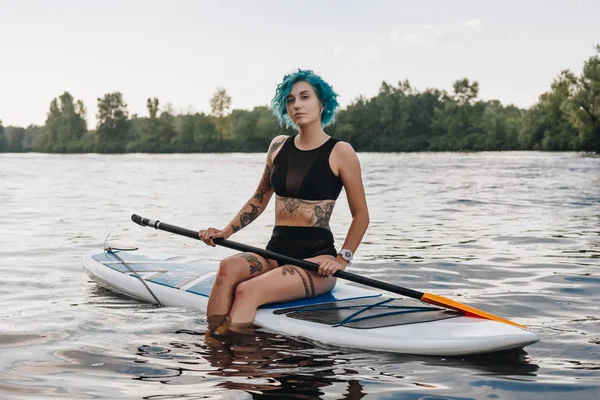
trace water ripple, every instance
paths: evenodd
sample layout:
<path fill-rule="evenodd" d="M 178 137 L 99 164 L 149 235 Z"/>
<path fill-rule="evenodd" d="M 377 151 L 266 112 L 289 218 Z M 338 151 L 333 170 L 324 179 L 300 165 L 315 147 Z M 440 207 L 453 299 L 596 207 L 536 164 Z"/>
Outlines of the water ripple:
<path fill-rule="evenodd" d="M 600 274 L 600 158 L 567 153 L 508 152 L 504 153 L 360 154 L 372 222 L 350 271 L 422 291 L 437 293 L 525 324 L 542 336 L 541 342 L 518 352 L 463 358 L 417 357 L 337 348 L 314 342 L 257 331 L 254 335 L 224 338 L 205 336 L 205 317 L 194 310 L 182 308 L 161 309 L 115 295 L 94 285 L 81 270 L 81 256 L 90 248 L 99 248 L 110 231 L 112 243 L 216 260 L 232 254 L 228 249 L 204 247 L 183 237 L 139 229 L 128 220 L 133 211 L 191 228 L 225 225 L 254 190 L 263 168 L 264 154 L 110 155 L 0 155 L 0 203 L 4 225 L 0 235 L 0 301 L 0 398 L 21 399 L 57 398 L 180 399 L 322 398 L 351 399 L 526 399 L 550 398 L 574 400 L 600 398 Z M 264 247 L 272 228 L 272 203 L 262 217 L 236 235 L 236 241 Z M 342 192 L 331 225 L 338 245 L 344 241 L 351 217 Z"/>

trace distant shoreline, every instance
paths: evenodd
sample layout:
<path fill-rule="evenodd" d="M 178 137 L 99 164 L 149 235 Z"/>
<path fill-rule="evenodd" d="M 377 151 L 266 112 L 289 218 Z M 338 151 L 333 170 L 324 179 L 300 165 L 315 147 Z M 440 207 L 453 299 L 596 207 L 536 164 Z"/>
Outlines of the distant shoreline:
<path fill-rule="evenodd" d="M 368 99 L 360 97 L 336 114 L 337 122 L 325 131 L 337 139 L 349 142 L 357 152 L 466 152 L 531 150 L 593 152 L 600 155 L 600 93 L 596 88 L 600 87 L 600 44 L 596 54 L 585 61 L 582 74 L 578 76 L 568 70 L 563 70 L 552 83 L 549 91 L 541 95 L 537 104 L 525 111 L 513 105 L 503 105 L 498 100 L 485 101 L 478 99 L 479 83 L 465 78 L 455 81 L 452 93 L 437 89 L 416 90 L 408 81 L 399 82 L 396 86 L 382 81 L 378 95 Z M 88 131 L 85 104 L 66 92 L 51 101 L 45 126 L 3 127 L 0 120 L 0 152 L 89 153 L 115 154 L 124 153 L 196 153 L 265 152 L 274 136 L 294 133 L 279 126 L 269 107 L 260 106 L 250 110 L 229 110 L 231 99 L 224 88 L 219 88 L 211 100 L 212 113 L 175 114 L 169 105 L 161 109 L 158 98 L 147 98 L 148 117 L 130 116 L 122 92 L 108 93 L 98 100 L 98 123 L 95 129 Z"/>

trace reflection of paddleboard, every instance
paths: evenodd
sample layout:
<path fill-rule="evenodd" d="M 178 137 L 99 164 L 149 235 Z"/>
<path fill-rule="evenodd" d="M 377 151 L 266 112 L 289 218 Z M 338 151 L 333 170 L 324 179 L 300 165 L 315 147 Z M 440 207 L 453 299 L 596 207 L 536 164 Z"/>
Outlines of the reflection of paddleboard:
<path fill-rule="evenodd" d="M 336 287 L 329 293 L 312 298 L 297 301 L 265 305 L 258 310 L 254 323 L 269 330 L 289 336 L 298 336 L 331 345 L 409 354 L 446 356 L 477 354 L 523 347 L 538 341 L 539 337 L 533 332 L 500 322 L 470 317 L 412 300 L 389 297 L 377 291 L 351 286 L 338 279 Z M 114 291 L 139 300 L 156 303 L 148 287 L 163 305 L 192 307 L 205 311 L 210 290 L 215 278 L 218 262 L 187 259 L 182 257 L 154 257 L 139 251 L 116 251 L 117 256 L 101 250 L 87 252 L 83 260 L 84 268 L 90 277 L 100 285 Z M 145 281 L 147 288 L 127 266 L 137 273 Z"/>

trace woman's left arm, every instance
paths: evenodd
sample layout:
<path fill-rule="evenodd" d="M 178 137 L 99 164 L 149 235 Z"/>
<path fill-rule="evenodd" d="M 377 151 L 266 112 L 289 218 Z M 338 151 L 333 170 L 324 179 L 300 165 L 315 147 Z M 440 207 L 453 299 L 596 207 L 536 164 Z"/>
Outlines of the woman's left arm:
<path fill-rule="evenodd" d="M 356 153 L 350 144 L 345 142 L 338 143 L 339 151 L 339 174 L 345 189 L 350 210 L 352 217 L 352 221 L 342 248 L 347 249 L 355 253 L 366 231 L 369 224 L 369 215 L 362 178 L 360 163 Z M 348 263 L 338 254 L 337 261 L 343 265 Z"/>
<path fill-rule="evenodd" d="M 360 164 L 357 156 L 351 145 L 345 142 L 341 142 L 336 145 L 335 150 L 337 150 L 335 160 L 336 168 L 344 186 L 352 217 L 352 221 L 342 248 L 350 250 L 354 255 L 366 231 L 369 224 L 369 215 L 364 188 L 362 181 L 361 170 Z M 326 277 L 330 276 L 338 270 L 343 269 L 347 266 L 348 262 L 338 255 L 335 260 L 324 260 L 319 262 L 319 267 L 318 274 L 322 277 Z"/>

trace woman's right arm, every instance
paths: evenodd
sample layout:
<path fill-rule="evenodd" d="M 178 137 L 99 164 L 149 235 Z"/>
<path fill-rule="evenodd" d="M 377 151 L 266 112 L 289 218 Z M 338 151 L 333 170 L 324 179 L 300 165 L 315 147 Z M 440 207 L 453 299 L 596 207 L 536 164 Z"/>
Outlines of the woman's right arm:
<path fill-rule="evenodd" d="M 221 230 L 210 228 L 204 231 L 199 232 L 199 238 L 209 245 L 214 246 L 213 239 L 220 238 L 227 238 L 248 225 L 256 219 L 266 208 L 274 192 L 270 180 L 274 157 L 287 137 L 282 135 L 273 139 L 268 149 L 264 170 L 258 186 L 253 195 L 230 222 L 227 227 Z"/>

